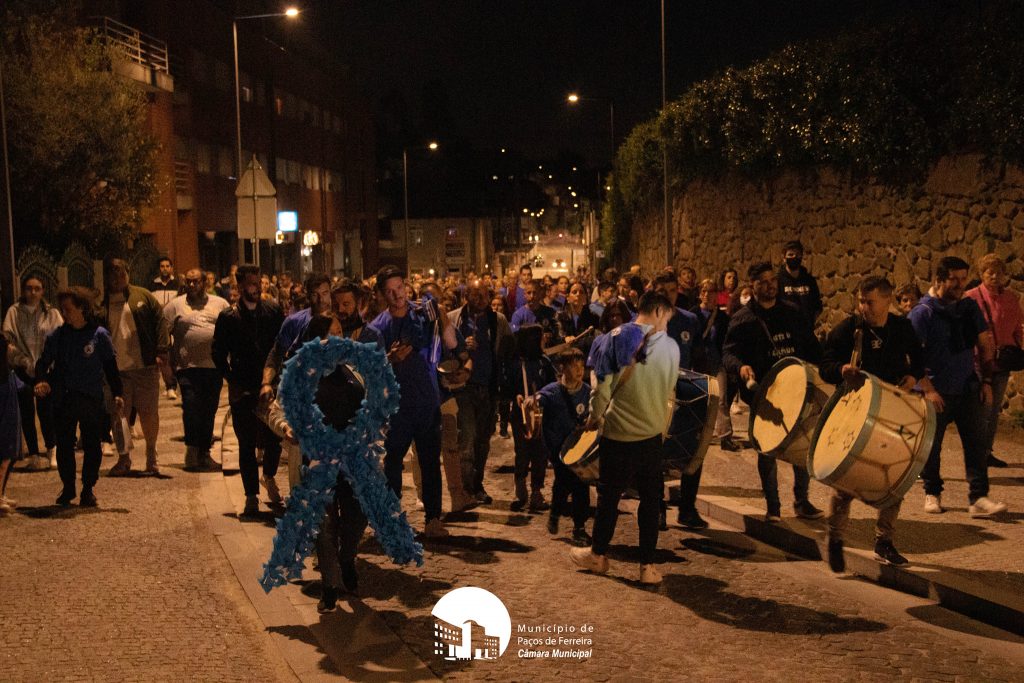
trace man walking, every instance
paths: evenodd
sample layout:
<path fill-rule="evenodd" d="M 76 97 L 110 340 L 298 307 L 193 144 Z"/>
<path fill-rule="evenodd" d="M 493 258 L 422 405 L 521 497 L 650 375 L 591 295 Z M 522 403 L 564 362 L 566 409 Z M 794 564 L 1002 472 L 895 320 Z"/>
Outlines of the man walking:
<path fill-rule="evenodd" d="M 246 499 L 243 514 L 252 515 L 259 511 L 259 479 L 256 449 L 263 448 L 263 483 L 271 504 L 280 504 L 282 500 L 275 478 L 281 455 L 281 441 L 256 414 L 264 363 L 283 322 L 281 310 L 274 302 L 261 299 L 260 271 L 258 266 L 244 264 L 237 269 L 240 302 L 220 312 L 216 322 L 212 346 L 212 358 L 217 368 L 228 382 L 229 398 L 233 426 L 238 442 L 239 467 Z"/>
<path fill-rule="evenodd" d="M 169 257 L 165 256 L 159 259 L 159 274 L 150 285 L 149 289 L 162 308 L 179 295 L 181 284 L 175 275 L 173 263 Z M 177 385 L 172 374 L 165 379 L 166 398 L 173 400 L 177 398 Z"/>
<path fill-rule="evenodd" d="M 186 293 L 172 300 L 164 309 L 163 314 L 171 336 L 171 368 L 181 389 L 182 409 L 186 443 L 185 469 L 215 470 L 219 467 L 210 456 L 214 425 L 223 379 L 213 360 L 212 350 L 215 327 L 219 314 L 230 305 L 225 299 L 206 293 L 206 281 L 202 270 L 194 267 L 185 274 Z"/>
<path fill-rule="evenodd" d="M 816 364 L 821 360 L 821 348 L 806 317 L 793 305 L 778 298 L 779 288 L 777 275 L 770 263 L 762 262 L 751 266 L 748 275 L 755 297 L 738 311 L 730 322 L 723 347 L 723 360 L 729 373 L 740 379 L 741 395 L 755 413 L 757 409 L 755 395 L 751 387 L 763 378 L 777 361 L 789 355 Z M 758 452 L 758 471 L 767 505 L 766 522 L 781 522 L 781 505 L 778 494 L 777 463 L 775 457 Z M 824 514 L 808 500 L 809 474 L 806 468 L 794 465 L 794 509 L 798 517 L 815 520 Z"/>
<path fill-rule="evenodd" d="M 779 299 L 794 304 L 805 316 L 813 329 L 817 319 L 823 308 L 820 292 L 816 280 L 802 264 L 804 249 L 802 243 L 796 239 L 785 244 L 783 248 L 783 256 L 784 262 L 778 273 Z"/>
<path fill-rule="evenodd" d="M 595 341 L 591 356 L 594 378 L 587 429 L 593 430 L 603 423 L 599 444 L 601 454 L 597 504 L 592 548 L 573 548 L 569 555 L 578 567 L 601 574 L 608 572 L 607 551 L 615 530 L 620 499 L 627 486 L 633 484 L 641 497 L 637 517 L 640 539 L 640 582 L 652 585 L 660 583 L 662 578 L 654 563 L 663 486 L 662 469 L 663 432 L 667 424 L 679 366 L 679 346 L 665 334 L 667 325 L 675 310 L 663 294 L 649 291 L 640 298 L 636 322 L 624 324 Z"/>
<path fill-rule="evenodd" d="M 101 325 L 109 331 L 116 355 L 123 388 L 124 415 L 129 416 L 134 408 L 141 424 L 146 446 L 146 474 L 159 474 L 156 446 L 159 430 L 159 414 L 158 410 L 160 373 L 159 366 L 165 365 L 168 343 L 167 331 L 163 324 L 162 307 L 154 296 L 146 289 L 129 284 L 129 274 L 126 262 L 117 258 L 107 258 L 104 263 L 105 292 L 101 307 Z M 109 476 L 125 476 L 130 473 L 132 464 L 130 453 L 119 455 L 119 461 L 110 469 Z"/>
<path fill-rule="evenodd" d="M 985 407 L 991 404 L 994 351 L 992 337 L 978 304 L 964 293 L 969 271 L 968 263 L 957 257 L 945 257 L 938 263 L 932 289 L 907 316 L 925 349 L 925 364 L 928 376 L 941 398 L 935 405 L 940 408 L 931 452 L 921 475 L 925 490 L 924 512 L 935 514 L 944 512 L 941 500 L 944 482 L 940 474 L 940 456 L 946 428 L 955 422 L 963 447 L 966 476 L 969 486 L 969 513 L 971 517 L 988 517 L 1006 510 L 1007 504 L 988 499 L 987 439 Z M 975 366 L 975 346 L 978 351 L 982 375 L 980 381 Z"/>

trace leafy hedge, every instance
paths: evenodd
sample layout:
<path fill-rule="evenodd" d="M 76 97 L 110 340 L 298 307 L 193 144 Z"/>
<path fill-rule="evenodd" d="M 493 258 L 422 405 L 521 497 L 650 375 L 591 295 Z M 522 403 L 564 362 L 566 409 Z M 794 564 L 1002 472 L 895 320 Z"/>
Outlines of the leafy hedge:
<path fill-rule="evenodd" d="M 670 187 L 677 192 L 692 180 L 734 174 L 762 180 L 784 169 L 808 169 L 828 165 L 897 184 L 918 182 L 937 159 L 950 153 L 974 151 L 1012 162 L 1024 161 L 1024 39 L 1019 28 L 1024 25 L 1024 3 L 1005 0 L 980 4 L 981 10 L 908 16 L 887 26 L 851 32 L 834 40 L 789 47 L 743 70 L 730 68 L 710 80 L 697 83 L 656 118 L 636 126 L 618 150 L 614 166 L 615 187 L 603 214 L 609 244 L 621 242 L 634 218 L 662 199 L 662 145 L 667 143 Z"/>

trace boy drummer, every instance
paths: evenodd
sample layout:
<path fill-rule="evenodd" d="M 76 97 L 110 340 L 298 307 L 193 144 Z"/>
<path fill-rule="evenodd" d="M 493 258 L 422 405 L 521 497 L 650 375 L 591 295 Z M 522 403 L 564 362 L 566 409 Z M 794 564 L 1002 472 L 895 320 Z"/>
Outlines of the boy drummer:
<path fill-rule="evenodd" d="M 857 312 L 837 325 L 828 336 L 819 375 L 826 381 L 835 384 L 843 381 L 851 388 L 859 388 L 864 382 L 862 371 L 870 373 L 883 381 L 908 391 L 917 386 L 923 390 L 925 398 L 934 404 L 937 411 L 941 411 L 941 400 L 926 375 L 923 348 L 908 319 L 890 313 L 893 287 L 885 277 L 869 276 L 861 280 L 856 289 L 858 300 Z M 828 519 L 828 561 L 831 569 L 838 573 L 844 571 L 843 535 L 848 525 L 850 504 L 854 496 L 834 489 Z M 875 535 L 875 559 L 885 564 L 904 565 L 909 561 L 893 547 L 893 530 L 902 500 L 878 511 Z M 860 367 L 851 362 L 857 330 L 861 334 Z"/>

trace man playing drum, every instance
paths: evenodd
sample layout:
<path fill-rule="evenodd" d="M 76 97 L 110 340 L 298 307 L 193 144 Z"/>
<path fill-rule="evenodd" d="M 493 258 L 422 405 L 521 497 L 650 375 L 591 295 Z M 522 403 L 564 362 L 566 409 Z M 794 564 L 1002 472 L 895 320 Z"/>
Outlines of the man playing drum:
<path fill-rule="evenodd" d="M 814 335 L 811 323 L 794 305 L 778 299 L 779 286 L 777 274 L 769 261 L 751 265 L 748 275 L 755 297 L 736 313 L 730 322 L 723 347 L 723 362 L 731 375 L 739 378 L 742 398 L 756 411 L 755 398 L 756 383 L 762 379 L 776 362 L 786 357 L 795 357 L 810 363 L 819 362 L 822 348 Z M 774 457 L 758 452 L 758 471 L 767 505 L 766 522 L 777 522 L 781 520 L 781 505 L 778 494 L 777 463 Z M 808 499 L 809 475 L 806 468 L 794 465 L 794 510 L 799 518 L 816 519 L 824 515 Z"/>
<path fill-rule="evenodd" d="M 925 373 L 924 351 L 908 319 L 890 313 L 893 287 L 885 277 L 867 276 L 857 286 L 858 312 L 839 323 L 828 335 L 820 371 L 821 377 L 832 385 L 844 381 L 849 388 L 858 389 L 864 382 L 863 370 L 906 392 L 918 385 L 924 392 L 925 398 L 934 404 L 937 411 L 941 411 L 941 399 Z M 851 494 L 835 489 L 832 494 L 828 523 L 828 560 L 830 568 L 837 573 L 844 571 L 843 536 L 848 525 L 850 505 L 853 498 Z M 908 561 L 893 546 L 893 531 L 902 500 L 879 510 L 875 532 L 875 559 L 893 565 L 905 565 Z M 859 367 L 853 360 L 858 330 L 861 338 Z"/>
<path fill-rule="evenodd" d="M 661 583 L 661 575 L 653 564 L 657 545 L 659 514 L 663 486 L 662 469 L 663 434 L 667 426 L 679 367 L 679 347 L 666 333 L 668 321 L 674 314 L 674 308 L 663 294 L 648 291 L 639 300 L 637 322 L 624 324 L 595 341 L 590 360 L 594 369 L 589 419 L 585 428 L 592 431 L 603 421 L 599 445 L 600 452 L 597 507 L 593 531 L 593 547 L 570 550 L 571 558 L 578 567 L 600 574 L 607 573 L 609 565 L 606 554 L 615 529 L 619 502 L 626 487 L 632 483 L 639 493 L 640 501 L 637 515 L 640 543 L 640 582 L 651 585 Z"/>

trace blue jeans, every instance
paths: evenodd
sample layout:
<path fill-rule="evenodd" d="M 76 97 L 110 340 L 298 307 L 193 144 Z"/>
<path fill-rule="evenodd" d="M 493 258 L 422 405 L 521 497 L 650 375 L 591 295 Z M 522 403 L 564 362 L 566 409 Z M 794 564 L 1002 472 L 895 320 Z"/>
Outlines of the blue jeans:
<path fill-rule="evenodd" d="M 985 409 L 986 417 L 986 432 L 985 447 L 986 457 L 992 454 L 993 445 L 998 426 L 998 422 L 1009 379 L 1009 372 L 1000 371 L 993 374 L 992 381 L 992 386 L 993 400 L 992 405 Z"/>
<path fill-rule="evenodd" d="M 385 472 L 389 485 L 397 496 L 401 499 L 403 462 L 406 453 L 412 443 L 416 443 L 416 452 L 422 475 L 423 499 L 426 521 L 441 518 L 442 498 L 442 482 L 440 464 L 441 440 L 441 415 L 439 407 L 412 409 L 403 406 L 391 419 L 385 442 Z"/>
<path fill-rule="evenodd" d="M 946 429 L 952 423 L 956 424 L 964 452 L 965 473 L 969 486 L 969 502 L 973 504 L 978 499 L 988 495 L 989 487 L 987 468 L 987 435 L 986 408 L 981 404 L 980 385 L 976 379 L 967 383 L 963 393 L 958 395 L 941 394 L 945 405 L 943 412 L 937 414 L 935 438 L 927 461 L 921 475 L 924 482 L 925 494 L 938 496 L 943 490 L 943 481 L 940 474 L 940 456 Z"/>

